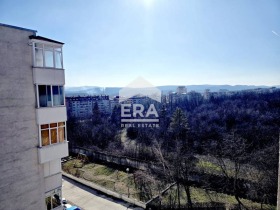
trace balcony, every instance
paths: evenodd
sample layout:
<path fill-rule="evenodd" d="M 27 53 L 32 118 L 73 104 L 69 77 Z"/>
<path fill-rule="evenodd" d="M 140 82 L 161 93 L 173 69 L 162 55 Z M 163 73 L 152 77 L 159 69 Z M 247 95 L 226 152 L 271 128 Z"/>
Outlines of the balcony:
<path fill-rule="evenodd" d="M 54 122 L 60 122 L 67 121 L 66 107 L 64 106 L 61 106 L 57 107 L 52 107 L 38 108 L 36 109 L 37 123 L 38 125 L 51 123 Z"/>
<path fill-rule="evenodd" d="M 65 83 L 65 76 L 64 69 L 45 68 L 43 67 L 34 67 L 33 70 L 33 76 L 34 84 L 41 84 L 60 85 L 64 85 Z"/>
<path fill-rule="evenodd" d="M 60 159 L 69 155 L 68 148 L 68 141 L 66 141 L 62 143 L 59 143 L 42 147 L 39 147 L 38 149 L 39 163 L 42 164 L 53 160 Z"/>

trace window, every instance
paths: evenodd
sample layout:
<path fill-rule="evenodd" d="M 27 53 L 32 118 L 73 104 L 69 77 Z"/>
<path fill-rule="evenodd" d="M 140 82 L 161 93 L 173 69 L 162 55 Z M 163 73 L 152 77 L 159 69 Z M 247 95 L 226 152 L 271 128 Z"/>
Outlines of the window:
<path fill-rule="evenodd" d="M 44 58 L 43 53 L 43 45 L 41 44 L 37 44 L 36 42 L 35 47 L 35 66 L 43 67 L 44 65 L 43 56 Z"/>
<path fill-rule="evenodd" d="M 45 197 L 46 209 L 49 210 L 55 209 L 57 207 L 61 206 L 61 189 L 59 188 L 57 189 L 56 189 L 46 194 Z"/>
<path fill-rule="evenodd" d="M 48 67 L 54 67 L 54 54 L 53 49 L 48 47 L 49 48 L 45 48 L 44 53 L 45 51 L 45 66 Z"/>
<path fill-rule="evenodd" d="M 64 95 L 63 86 L 53 86 L 53 96 L 54 106 L 64 105 Z"/>
<path fill-rule="evenodd" d="M 61 48 L 54 48 L 55 58 L 55 67 L 58 68 L 62 68 L 62 53 Z"/>
<path fill-rule="evenodd" d="M 51 86 L 41 85 L 40 85 L 38 86 L 39 96 L 39 107 L 48 107 L 52 106 L 51 88 Z"/>
<path fill-rule="evenodd" d="M 34 43 L 34 66 L 38 67 L 42 67 L 59 68 L 59 69 L 63 68 L 62 55 L 62 48 L 60 47 L 54 47 L 49 45 L 37 43 Z"/>
<path fill-rule="evenodd" d="M 63 106 L 64 104 L 64 87 L 62 86 L 43 85 L 42 85 L 38 85 L 38 102 L 37 106 L 40 107 L 46 107 L 59 106 Z"/>
<path fill-rule="evenodd" d="M 41 146 L 45 146 L 58 143 L 64 142 L 66 138 L 65 137 L 66 135 L 65 122 L 60 122 L 56 123 L 53 123 L 40 125 L 41 141 Z"/>

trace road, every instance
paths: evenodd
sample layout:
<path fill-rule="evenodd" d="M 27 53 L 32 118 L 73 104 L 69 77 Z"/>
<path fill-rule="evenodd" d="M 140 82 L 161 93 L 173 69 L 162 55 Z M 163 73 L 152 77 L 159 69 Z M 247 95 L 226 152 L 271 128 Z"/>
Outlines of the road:
<path fill-rule="evenodd" d="M 130 208 L 131 204 L 125 202 L 117 199 L 114 199 L 110 197 L 100 193 L 90 188 L 85 186 L 65 177 L 63 177 L 62 184 L 62 193 L 63 193 L 62 197 L 67 198 L 65 199 L 72 203 L 85 210 L 139 210 L 143 210 L 142 208 L 136 207 L 135 208 L 131 207 Z"/>

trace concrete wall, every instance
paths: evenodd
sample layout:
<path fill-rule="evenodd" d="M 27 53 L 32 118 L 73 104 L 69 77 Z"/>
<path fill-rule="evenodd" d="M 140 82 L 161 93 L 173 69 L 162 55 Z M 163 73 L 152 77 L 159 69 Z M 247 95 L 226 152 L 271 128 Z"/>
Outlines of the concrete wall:
<path fill-rule="evenodd" d="M 62 157 L 65 157 L 69 155 L 68 146 L 68 141 L 66 141 L 62 143 L 59 143 L 42 147 L 38 150 L 39 158 L 39 162 L 41 163 L 45 163 L 50 161 L 57 160 L 57 159 L 60 161 Z"/>
<path fill-rule="evenodd" d="M 62 186 L 62 176 L 61 171 L 60 173 L 50 176 L 46 177 L 45 180 L 45 192 L 48 192 L 54 189 Z"/>
<path fill-rule="evenodd" d="M 67 120 L 66 106 L 62 106 L 60 107 L 45 107 L 37 109 L 36 108 L 37 117 L 37 121 L 38 125 L 51 123 L 56 122 L 63 122 Z"/>
<path fill-rule="evenodd" d="M 40 68 L 34 68 L 33 71 L 33 77 L 34 83 L 39 84 L 58 85 L 64 85 L 65 83 L 65 78 L 64 69 L 54 69 L 48 68 L 50 69 Z"/>
<path fill-rule="evenodd" d="M 36 124 L 35 105 L 36 100 L 32 74 L 32 47 L 28 45 L 29 41 L 29 36 L 34 32 L 5 27 L 0 25 L 0 120 L 0 155 L 1 159 L 0 164 L 0 209 L 11 210 L 19 209 L 40 210 L 45 208 L 44 203 L 44 184 L 43 165 L 38 164 L 38 128 Z"/>

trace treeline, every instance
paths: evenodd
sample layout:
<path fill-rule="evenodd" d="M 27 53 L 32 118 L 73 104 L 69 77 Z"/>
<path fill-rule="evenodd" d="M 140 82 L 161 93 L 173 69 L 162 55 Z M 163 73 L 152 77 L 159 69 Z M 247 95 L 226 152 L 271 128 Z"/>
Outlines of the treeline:
<path fill-rule="evenodd" d="M 157 106 L 160 120 L 159 128 L 121 128 L 120 107 L 115 107 L 111 115 L 105 115 L 100 112 L 97 105 L 94 106 L 92 121 L 78 121 L 74 119 L 69 119 L 67 128 L 69 141 L 71 145 L 91 148 L 97 150 L 105 150 L 109 152 L 149 161 L 157 162 L 162 170 L 150 172 L 168 183 L 175 182 L 183 186 L 186 192 L 188 205 L 192 205 L 189 189 L 190 185 L 189 174 L 194 168 L 197 161 L 195 154 L 207 155 L 211 156 L 225 178 L 239 180 L 244 176 L 244 170 L 248 179 L 260 184 L 250 188 L 248 192 L 262 198 L 262 202 L 275 203 L 275 197 L 277 189 L 278 145 L 280 118 L 280 90 L 276 89 L 272 92 L 238 92 L 233 95 L 221 95 L 204 99 L 201 94 L 193 92 L 187 97 L 182 98 L 171 104 L 161 104 Z M 231 187 L 234 195 L 240 206 L 243 206 L 239 196 L 243 193 L 239 191 L 245 187 L 239 185 L 239 181 L 223 182 L 225 187 Z M 234 185 L 227 186 L 228 183 L 234 183 Z"/>

